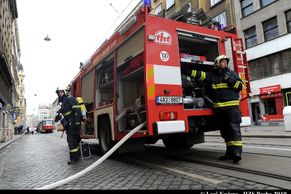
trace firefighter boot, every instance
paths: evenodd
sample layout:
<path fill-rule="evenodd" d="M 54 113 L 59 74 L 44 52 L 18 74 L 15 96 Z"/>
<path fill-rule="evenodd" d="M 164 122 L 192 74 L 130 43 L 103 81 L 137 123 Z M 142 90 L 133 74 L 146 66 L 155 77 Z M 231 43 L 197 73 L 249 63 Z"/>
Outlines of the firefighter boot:
<path fill-rule="evenodd" d="M 233 160 L 233 156 L 232 152 L 228 146 L 227 149 L 224 155 L 219 157 L 219 160 L 225 161 L 226 160 Z"/>
<path fill-rule="evenodd" d="M 76 164 L 79 160 L 71 160 L 66 163 L 69 165 Z"/>
<path fill-rule="evenodd" d="M 239 162 L 241 159 L 241 155 L 242 151 L 240 147 L 239 149 L 235 150 L 234 149 L 233 158 L 233 163 L 235 164 L 239 163 Z"/>
<path fill-rule="evenodd" d="M 70 155 L 70 161 L 68 161 L 68 165 L 74 164 L 78 162 L 80 159 L 80 152 L 78 151 L 76 152 L 71 152 Z"/>

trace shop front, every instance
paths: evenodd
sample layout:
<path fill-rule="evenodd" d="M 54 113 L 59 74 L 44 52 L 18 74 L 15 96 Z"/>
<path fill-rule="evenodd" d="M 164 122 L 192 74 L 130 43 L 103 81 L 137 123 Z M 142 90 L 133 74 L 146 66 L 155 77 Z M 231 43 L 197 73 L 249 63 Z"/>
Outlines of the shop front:
<path fill-rule="evenodd" d="M 261 117 L 261 118 L 263 122 L 276 121 L 283 121 L 283 114 L 284 102 L 284 98 L 283 94 L 281 90 L 281 85 L 279 84 L 277 85 L 269 86 L 261 88 L 260 89 L 260 99 L 264 106 L 264 110 L 265 110 Z"/>

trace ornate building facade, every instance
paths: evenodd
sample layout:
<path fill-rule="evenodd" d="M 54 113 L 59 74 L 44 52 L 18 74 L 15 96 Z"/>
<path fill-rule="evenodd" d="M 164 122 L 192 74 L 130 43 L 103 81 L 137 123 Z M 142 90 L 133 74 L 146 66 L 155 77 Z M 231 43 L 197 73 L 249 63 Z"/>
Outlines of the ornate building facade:
<path fill-rule="evenodd" d="M 0 142 L 2 142 L 11 139 L 13 134 L 13 130 L 16 125 L 16 120 L 19 113 L 19 100 L 18 87 L 20 83 L 19 78 L 19 73 L 18 69 L 20 62 L 20 54 L 21 56 L 20 47 L 18 29 L 17 21 L 18 15 L 16 0 L 1 0 L 0 3 Z"/>

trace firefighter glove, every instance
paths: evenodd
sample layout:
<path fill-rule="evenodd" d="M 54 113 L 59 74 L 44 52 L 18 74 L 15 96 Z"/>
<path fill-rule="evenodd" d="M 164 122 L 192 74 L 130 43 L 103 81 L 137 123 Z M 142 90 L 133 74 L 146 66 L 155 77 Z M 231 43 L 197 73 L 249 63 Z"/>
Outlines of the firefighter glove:
<path fill-rule="evenodd" d="M 55 117 L 54 121 L 57 122 L 60 120 L 61 120 L 62 116 L 59 114 Z"/>

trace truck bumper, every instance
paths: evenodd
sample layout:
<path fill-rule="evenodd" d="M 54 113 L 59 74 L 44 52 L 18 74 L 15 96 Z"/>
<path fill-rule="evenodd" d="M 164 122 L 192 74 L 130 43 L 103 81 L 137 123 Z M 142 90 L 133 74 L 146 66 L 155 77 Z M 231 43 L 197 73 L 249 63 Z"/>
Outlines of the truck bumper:
<path fill-rule="evenodd" d="M 180 133 L 185 132 L 185 122 L 181 120 L 179 122 L 179 120 L 177 121 L 160 121 L 155 123 L 154 126 L 154 134 L 156 135 L 163 134 Z"/>

